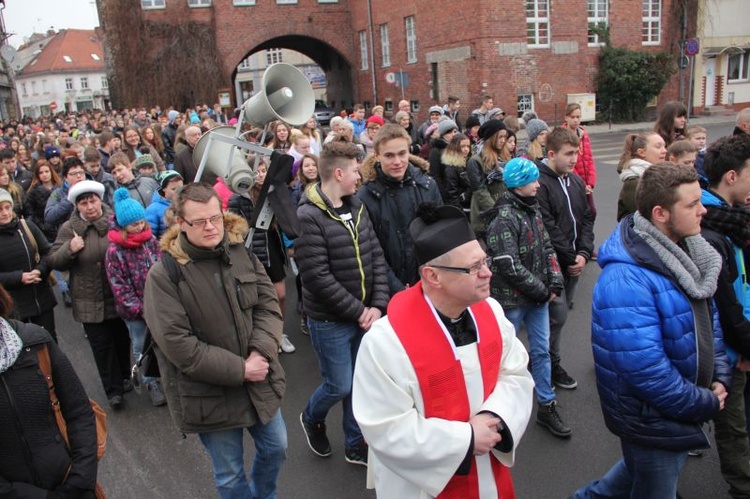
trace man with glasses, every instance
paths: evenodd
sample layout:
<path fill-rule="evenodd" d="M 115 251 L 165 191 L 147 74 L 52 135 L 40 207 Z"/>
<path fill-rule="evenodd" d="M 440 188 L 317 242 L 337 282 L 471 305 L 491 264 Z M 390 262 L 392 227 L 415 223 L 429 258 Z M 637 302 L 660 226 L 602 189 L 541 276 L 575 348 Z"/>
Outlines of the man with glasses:
<path fill-rule="evenodd" d="M 177 222 L 162 236 L 163 258 L 152 267 L 147 278 L 144 299 L 144 316 L 156 343 L 161 373 L 169 407 L 174 423 L 182 433 L 197 433 L 212 459 L 216 487 L 221 497 L 276 497 L 277 480 L 285 457 L 287 434 L 280 407 L 285 390 L 285 375 L 278 358 L 283 323 L 276 292 L 261 263 L 243 244 L 249 228 L 243 217 L 221 211 L 221 201 L 210 185 L 199 181 L 181 188 L 175 196 L 174 205 Z M 243 466 L 243 436 L 246 429 L 253 436 L 256 452 L 249 482 Z"/>
<path fill-rule="evenodd" d="M 380 497 L 414 497 L 431 496 L 495 498 L 513 496 L 513 485 L 508 468 L 514 462 L 514 450 L 526 429 L 533 401 L 533 381 L 527 369 L 528 355 L 499 304 L 491 298 L 489 259 L 477 240 L 464 214 L 457 207 L 423 204 L 409 227 L 419 265 L 420 282 L 391 298 L 385 317 L 375 322 L 363 339 L 356 362 L 353 390 L 353 410 L 370 450 L 369 460 L 372 483 Z"/>

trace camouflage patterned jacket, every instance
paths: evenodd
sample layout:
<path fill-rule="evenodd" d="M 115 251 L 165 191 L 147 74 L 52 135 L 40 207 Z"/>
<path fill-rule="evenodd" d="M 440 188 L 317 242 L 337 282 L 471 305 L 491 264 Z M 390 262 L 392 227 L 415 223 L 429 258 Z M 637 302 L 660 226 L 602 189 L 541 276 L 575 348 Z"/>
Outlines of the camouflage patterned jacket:
<path fill-rule="evenodd" d="M 500 196 L 495 206 L 496 215 L 492 217 L 487 233 L 488 253 L 493 257 L 491 285 L 491 295 L 506 309 L 546 303 L 552 292 L 559 295 L 563 286 L 563 281 L 556 255 L 545 227 L 536 200 L 532 198 L 521 198 L 509 190 Z"/>

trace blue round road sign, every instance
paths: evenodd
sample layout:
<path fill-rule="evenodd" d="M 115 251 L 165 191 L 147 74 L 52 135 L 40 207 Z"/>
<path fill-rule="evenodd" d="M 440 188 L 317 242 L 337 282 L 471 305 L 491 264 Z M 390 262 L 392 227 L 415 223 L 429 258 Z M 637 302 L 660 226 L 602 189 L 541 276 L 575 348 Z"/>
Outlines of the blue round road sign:
<path fill-rule="evenodd" d="M 687 41 L 685 48 L 685 54 L 689 56 L 695 56 L 699 51 L 699 42 L 697 38 L 692 38 Z"/>

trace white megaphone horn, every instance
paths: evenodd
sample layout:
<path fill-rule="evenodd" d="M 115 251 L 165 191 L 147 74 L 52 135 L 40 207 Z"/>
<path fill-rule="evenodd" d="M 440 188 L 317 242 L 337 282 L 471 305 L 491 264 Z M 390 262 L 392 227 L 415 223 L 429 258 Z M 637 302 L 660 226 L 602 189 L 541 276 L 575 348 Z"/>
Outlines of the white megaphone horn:
<path fill-rule="evenodd" d="M 226 185 L 235 193 L 244 193 L 253 187 L 255 181 L 256 173 L 247 163 L 243 149 L 243 144 L 236 145 L 235 130 L 234 126 L 218 126 L 203 135 L 195 146 L 192 157 L 194 164 L 199 170 L 196 182 L 205 172 L 217 177 L 221 177 Z M 200 170 L 200 164 L 204 163 L 204 170 Z"/>
<path fill-rule="evenodd" d="M 315 104 L 314 92 L 309 82 L 302 72 L 293 65 L 282 63 L 270 65 L 264 72 L 260 92 L 243 103 L 244 121 L 256 126 L 263 127 L 271 121 L 279 120 L 294 126 L 304 125 L 314 114 Z"/>

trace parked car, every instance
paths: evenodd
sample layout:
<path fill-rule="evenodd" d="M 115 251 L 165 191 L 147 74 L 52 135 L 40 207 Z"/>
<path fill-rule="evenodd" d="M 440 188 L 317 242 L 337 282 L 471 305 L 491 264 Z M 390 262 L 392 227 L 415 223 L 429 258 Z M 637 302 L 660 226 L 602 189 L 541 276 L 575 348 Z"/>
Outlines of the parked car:
<path fill-rule="evenodd" d="M 314 115 L 316 119 L 319 124 L 327 126 L 330 122 L 333 116 L 335 116 L 335 111 L 330 107 L 322 100 L 315 100 L 315 106 Z"/>

